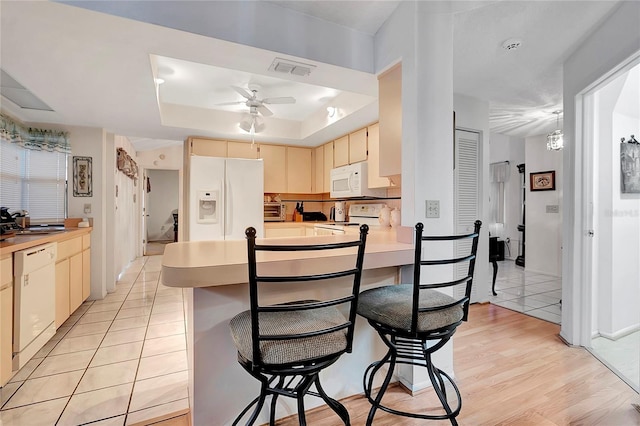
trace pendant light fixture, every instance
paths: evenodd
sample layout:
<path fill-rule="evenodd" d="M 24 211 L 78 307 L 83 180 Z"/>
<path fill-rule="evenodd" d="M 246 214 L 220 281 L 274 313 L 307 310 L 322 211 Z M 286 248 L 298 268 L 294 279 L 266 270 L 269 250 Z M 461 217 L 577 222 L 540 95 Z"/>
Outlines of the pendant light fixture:
<path fill-rule="evenodd" d="M 558 110 L 553 112 L 553 114 L 556 114 L 556 122 L 557 120 L 556 130 L 552 132 L 547 135 L 547 150 L 554 151 L 558 151 L 563 149 L 563 133 L 561 129 L 560 131 L 559 124 L 559 116 L 563 111 Z"/>
<path fill-rule="evenodd" d="M 246 114 L 240 122 L 239 127 L 246 132 L 250 133 L 251 137 L 252 145 L 255 143 L 254 138 L 255 134 L 260 132 L 264 130 L 266 126 L 264 122 L 257 112 L 252 111 L 250 114 Z"/>

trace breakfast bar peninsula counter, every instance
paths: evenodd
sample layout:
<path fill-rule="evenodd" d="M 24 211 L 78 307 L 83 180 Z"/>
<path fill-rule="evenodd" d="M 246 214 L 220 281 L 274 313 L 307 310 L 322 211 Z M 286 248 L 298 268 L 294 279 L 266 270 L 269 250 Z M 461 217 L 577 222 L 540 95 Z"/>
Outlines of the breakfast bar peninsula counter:
<path fill-rule="evenodd" d="M 246 240 L 227 240 L 223 241 L 200 241 L 172 243 L 166 247 L 162 262 L 162 283 L 167 286 L 184 288 L 187 346 L 189 365 L 189 397 L 193 425 L 228 425 L 259 392 L 259 383 L 247 374 L 237 362 L 237 354 L 229 330 L 229 320 L 238 313 L 249 308 L 247 256 Z M 338 399 L 362 393 L 362 379 L 365 368 L 372 362 L 381 358 L 387 348 L 363 319 L 357 318 L 353 352 L 343 357 L 323 373 L 323 386 L 329 395 Z M 361 291 L 378 286 L 399 283 L 399 266 L 413 264 L 413 244 L 397 242 L 395 229 L 371 231 L 367 239 L 361 287 Z M 323 270 L 329 262 L 334 263 L 349 260 L 351 254 L 308 257 L 305 252 L 287 253 L 270 252 L 258 259 L 258 267 L 276 270 L 281 274 L 296 274 L 302 271 Z M 269 303 L 278 303 L 283 300 L 283 295 L 295 292 L 298 299 L 314 299 L 320 294 L 340 292 L 340 286 L 351 287 L 352 281 L 347 279 L 343 282 L 332 281 L 331 286 L 314 283 L 291 283 L 269 294 Z M 357 239 L 356 233 L 347 235 L 319 236 L 269 239 L 270 245 L 279 240 L 284 244 L 319 244 Z M 285 398 L 279 398 L 276 418 L 281 418 L 297 413 L 295 403 Z M 304 402 L 308 409 L 322 403 L 318 398 L 310 398 Z M 257 423 L 267 423 L 266 410 Z"/>

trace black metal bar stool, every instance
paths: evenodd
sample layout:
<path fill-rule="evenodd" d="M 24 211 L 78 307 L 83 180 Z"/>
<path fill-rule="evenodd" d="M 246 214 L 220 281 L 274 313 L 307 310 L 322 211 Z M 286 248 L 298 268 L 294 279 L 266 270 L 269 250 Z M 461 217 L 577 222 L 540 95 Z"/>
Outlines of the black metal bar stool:
<path fill-rule="evenodd" d="M 246 424 L 251 426 L 258 418 L 267 396 L 272 395 L 270 407 L 270 424 L 274 425 L 277 397 L 284 396 L 297 399 L 299 425 L 306 425 L 304 405 L 304 396 L 308 394 L 322 398 L 346 425 L 350 425 L 349 414 L 343 405 L 326 394 L 320 383 L 319 375 L 320 371 L 336 362 L 342 354 L 351 352 L 356 312 L 368 226 L 362 224 L 358 240 L 325 244 L 297 245 L 256 244 L 256 231 L 253 227 L 246 230 L 248 254 L 250 309 L 235 316 L 230 322 L 231 334 L 238 352 L 238 361 L 243 368 L 261 383 L 261 393 L 239 415 L 233 424 L 237 425 L 254 405 L 254 410 Z M 353 276 L 353 283 L 345 294 L 325 300 L 297 300 L 275 305 L 261 304 L 260 296 L 269 284 L 278 286 L 284 283 L 339 279 Z M 321 270 L 307 271 L 308 275 L 269 275 L 267 271 L 259 273 L 255 253 L 260 251 L 281 252 L 292 252 L 307 251 L 311 259 L 320 256 L 319 251 L 332 251 L 341 256 L 346 262 L 326 261 Z M 314 384 L 317 392 L 309 390 Z M 343 249 L 356 248 L 348 253 Z"/>
<path fill-rule="evenodd" d="M 365 372 L 363 380 L 365 394 L 371 404 L 366 425 L 372 425 L 377 408 L 392 414 L 422 419 L 443 420 L 448 419 L 453 425 L 457 425 L 455 417 L 459 414 L 462 402 L 459 390 L 450 376 L 433 365 L 431 355 L 445 345 L 453 335 L 457 327 L 467 319 L 481 222 L 476 220 L 473 233 L 450 236 L 423 236 L 423 223 L 418 223 L 415 228 L 414 284 L 403 284 L 379 287 L 361 292 L 358 304 L 358 314 L 367 319 L 369 323 L 378 333 L 389 349 L 382 359 L 369 365 Z M 444 409 L 444 414 L 439 415 L 405 412 L 382 405 L 382 398 L 391 380 L 396 364 L 406 364 L 425 367 L 436 394 Z M 421 267 L 436 268 L 440 265 L 463 264 L 468 262 L 468 268 L 464 277 L 445 282 L 421 283 Z M 453 258 L 423 260 L 422 242 L 456 242 L 462 248 L 468 246 L 468 254 Z M 388 371 L 378 392 L 375 396 L 372 389 L 375 376 L 383 365 L 388 365 Z M 452 287 L 464 284 L 464 297 L 452 297 L 437 290 L 439 288 Z M 445 379 L 451 384 L 457 399 L 457 404 L 453 409 L 448 402 L 445 386 Z M 422 275 L 431 276 L 428 268 Z M 425 247 L 425 254 L 430 252 Z"/>

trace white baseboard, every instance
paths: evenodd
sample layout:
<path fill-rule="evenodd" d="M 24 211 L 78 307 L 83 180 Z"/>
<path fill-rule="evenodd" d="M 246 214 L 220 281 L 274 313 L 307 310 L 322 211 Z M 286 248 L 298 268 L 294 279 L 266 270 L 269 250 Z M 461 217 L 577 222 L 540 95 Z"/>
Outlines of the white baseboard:
<path fill-rule="evenodd" d="M 631 334 L 635 332 L 640 331 L 640 324 L 637 324 L 621 329 L 612 333 L 608 333 L 600 331 L 599 334 L 601 336 L 614 341 Z"/>

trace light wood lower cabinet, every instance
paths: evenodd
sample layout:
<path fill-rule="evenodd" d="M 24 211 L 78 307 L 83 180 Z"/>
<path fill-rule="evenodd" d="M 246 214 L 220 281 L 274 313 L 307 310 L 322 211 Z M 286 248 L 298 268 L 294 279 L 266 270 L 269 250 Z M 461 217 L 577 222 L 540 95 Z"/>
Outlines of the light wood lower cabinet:
<path fill-rule="evenodd" d="M 56 328 L 60 327 L 73 312 L 89 297 L 90 291 L 90 234 L 63 241 L 58 243 L 58 257 L 56 263 L 56 301 L 55 322 Z"/>
<path fill-rule="evenodd" d="M 56 281 L 55 298 L 56 303 L 55 312 L 55 323 L 56 329 L 62 325 L 70 315 L 70 287 L 69 260 L 68 258 L 56 263 L 55 268 Z"/>
<path fill-rule="evenodd" d="M 4 386 L 9 380 L 12 374 L 12 345 L 13 311 L 13 268 L 12 255 L 4 255 L 0 261 L 0 387 Z"/>

